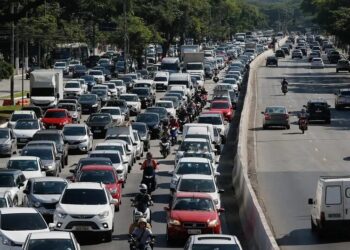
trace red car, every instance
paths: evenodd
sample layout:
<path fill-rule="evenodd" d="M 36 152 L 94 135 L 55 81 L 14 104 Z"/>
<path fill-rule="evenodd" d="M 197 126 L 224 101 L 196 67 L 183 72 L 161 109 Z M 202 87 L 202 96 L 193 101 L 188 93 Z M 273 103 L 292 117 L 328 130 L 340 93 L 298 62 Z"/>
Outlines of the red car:
<path fill-rule="evenodd" d="M 197 234 L 221 234 L 221 221 L 219 215 L 225 210 L 221 209 L 217 210 L 213 201 L 210 195 L 203 193 L 180 192 L 176 193 L 171 207 L 165 207 L 164 209 L 168 212 L 167 221 L 167 239 L 170 244 L 176 240 L 186 240 L 190 235 Z"/>
<path fill-rule="evenodd" d="M 210 111 L 216 111 L 221 112 L 226 120 L 231 121 L 233 117 L 233 109 L 231 103 L 227 101 L 223 100 L 216 100 L 211 102 Z"/>
<path fill-rule="evenodd" d="M 45 114 L 41 121 L 42 121 L 46 129 L 51 129 L 49 128 L 57 129 L 61 129 L 63 128 L 65 124 L 69 124 L 74 122 L 73 121 L 72 117 L 66 109 L 48 109 Z"/>
<path fill-rule="evenodd" d="M 119 180 L 115 170 L 113 166 L 103 165 L 87 165 L 82 167 L 80 171 L 81 171 L 77 177 L 76 182 L 92 182 L 103 183 L 110 192 L 111 196 L 119 202 L 115 206 L 115 210 L 118 211 L 121 203 L 122 193 L 122 187 L 123 181 Z"/>

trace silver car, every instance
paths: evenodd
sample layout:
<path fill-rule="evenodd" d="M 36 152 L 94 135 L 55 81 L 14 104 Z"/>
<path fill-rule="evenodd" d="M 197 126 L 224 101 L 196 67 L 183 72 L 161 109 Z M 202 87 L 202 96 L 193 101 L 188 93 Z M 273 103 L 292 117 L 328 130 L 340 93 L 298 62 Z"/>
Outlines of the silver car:
<path fill-rule="evenodd" d="M 15 136 L 12 130 L 8 128 L 0 128 L 0 155 L 6 155 L 10 156 L 11 155 L 17 151 L 17 141 Z"/>
<path fill-rule="evenodd" d="M 59 103 L 57 106 L 57 108 L 64 109 L 68 110 L 69 113 L 72 117 L 73 123 L 80 123 L 81 117 L 81 107 L 78 106 L 78 104 L 70 103 Z"/>
<path fill-rule="evenodd" d="M 81 152 L 87 152 L 91 150 L 93 146 L 93 135 L 90 130 L 86 124 L 66 124 L 63 128 L 64 141 L 67 142 L 69 151 L 70 150 L 78 150 Z"/>

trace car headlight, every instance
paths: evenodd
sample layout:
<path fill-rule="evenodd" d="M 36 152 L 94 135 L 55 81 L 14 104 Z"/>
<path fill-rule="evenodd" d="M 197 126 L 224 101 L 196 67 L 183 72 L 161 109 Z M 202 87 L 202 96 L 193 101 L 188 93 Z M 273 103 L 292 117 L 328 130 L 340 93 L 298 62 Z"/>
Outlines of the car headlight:
<path fill-rule="evenodd" d="M 181 225 L 180 221 L 172 219 L 170 219 L 168 223 L 175 226 L 180 226 Z"/>
<path fill-rule="evenodd" d="M 57 215 L 59 218 L 63 219 L 68 215 L 66 213 L 58 212 Z"/>
<path fill-rule="evenodd" d="M 176 178 L 172 178 L 171 180 L 171 184 L 174 185 L 176 185 L 178 181 L 178 179 Z"/>
<path fill-rule="evenodd" d="M 216 204 L 217 206 L 219 202 L 218 199 L 214 199 L 215 206 Z"/>
<path fill-rule="evenodd" d="M 102 218 L 106 218 L 109 214 L 109 211 L 107 210 L 105 211 L 104 211 L 98 214 L 98 216 Z"/>
<path fill-rule="evenodd" d="M 98 106 L 97 102 L 96 104 L 93 104 L 92 107 L 97 107 Z"/>
<path fill-rule="evenodd" d="M 214 227 L 218 225 L 219 223 L 220 222 L 216 219 L 214 220 L 212 220 L 208 222 L 208 227 Z"/>
<path fill-rule="evenodd" d="M 38 202 L 34 202 L 33 205 L 33 206 L 37 208 L 41 206 L 41 203 L 37 201 Z"/>
<path fill-rule="evenodd" d="M 1 236 L 2 238 L 2 244 L 4 245 L 11 246 L 15 246 L 15 243 L 6 237 L 5 236 Z"/>
<path fill-rule="evenodd" d="M 117 189 L 116 188 L 114 189 L 110 189 L 110 193 L 113 195 L 117 193 Z"/>
<path fill-rule="evenodd" d="M 49 169 L 53 169 L 54 168 L 53 165 L 48 165 L 47 168 Z"/>

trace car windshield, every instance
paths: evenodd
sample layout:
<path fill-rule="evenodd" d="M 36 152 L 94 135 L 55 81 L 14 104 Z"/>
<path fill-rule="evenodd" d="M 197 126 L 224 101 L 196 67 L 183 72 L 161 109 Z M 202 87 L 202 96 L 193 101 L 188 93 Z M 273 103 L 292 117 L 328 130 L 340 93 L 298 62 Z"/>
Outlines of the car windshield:
<path fill-rule="evenodd" d="M 76 70 L 86 70 L 86 67 L 82 65 L 75 65 L 74 68 Z"/>
<path fill-rule="evenodd" d="M 82 171 L 81 176 L 80 174 L 79 181 L 82 182 L 95 182 L 99 183 L 110 184 L 115 183 L 115 178 L 112 172 L 113 171 L 103 170 L 98 170 L 94 171 Z"/>
<path fill-rule="evenodd" d="M 13 187 L 15 186 L 14 177 L 12 175 L 8 174 L 0 174 L 0 187 Z"/>
<path fill-rule="evenodd" d="M 123 146 L 121 145 L 97 145 L 95 148 L 95 150 L 111 150 L 116 151 L 123 152 Z"/>
<path fill-rule="evenodd" d="M 138 102 L 139 100 L 137 95 L 124 95 L 120 96 L 120 99 L 127 101 L 134 102 Z"/>
<path fill-rule="evenodd" d="M 150 112 L 159 114 L 162 118 L 163 117 L 167 116 L 167 112 L 166 109 L 165 109 L 161 107 L 149 107 L 151 108 L 147 108 L 146 112 Z"/>
<path fill-rule="evenodd" d="M 55 67 L 65 67 L 66 65 L 67 64 L 63 62 L 61 63 L 55 63 Z"/>
<path fill-rule="evenodd" d="M 64 111 L 55 111 L 51 112 L 46 112 L 45 116 L 43 117 L 46 118 L 66 118 L 66 112 Z"/>
<path fill-rule="evenodd" d="M 33 118 L 31 114 L 13 114 L 11 118 L 11 121 L 16 121 L 22 119 L 29 119 Z"/>
<path fill-rule="evenodd" d="M 95 96 L 97 95 L 82 95 L 81 97 L 80 95 L 79 102 L 82 101 L 87 101 L 96 102 L 97 97 Z"/>
<path fill-rule="evenodd" d="M 178 191 L 189 192 L 200 192 L 211 193 L 215 192 L 215 186 L 213 180 L 203 179 L 182 179 L 179 185 L 178 190 Z"/>
<path fill-rule="evenodd" d="M 69 127 L 64 127 L 63 130 L 63 134 L 66 136 L 82 136 L 86 135 L 86 131 L 85 127 L 79 126 L 67 126 Z"/>
<path fill-rule="evenodd" d="M 46 223 L 40 214 L 38 212 L 36 213 L 15 213 L 1 214 L 1 229 L 5 231 L 18 231 L 39 230 L 43 230 L 48 228 Z"/>
<path fill-rule="evenodd" d="M 91 152 L 90 157 L 105 157 L 110 159 L 113 164 L 116 164 L 121 163 L 121 158 L 120 160 L 119 154 L 115 153 L 92 153 Z"/>
<path fill-rule="evenodd" d="M 80 88 L 80 83 L 76 82 L 68 82 L 65 84 L 65 88 Z"/>
<path fill-rule="evenodd" d="M 96 115 L 90 115 L 90 117 L 88 119 L 89 122 L 109 122 L 111 121 L 111 117 L 106 115 L 98 114 Z"/>
<path fill-rule="evenodd" d="M 87 75 L 83 75 L 85 76 L 80 77 L 86 81 L 93 81 L 94 80 L 93 76 Z"/>
<path fill-rule="evenodd" d="M 60 104 L 56 107 L 63 109 L 65 109 L 69 111 L 76 111 L 76 106 L 73 104 L 62 103 Z"/>
<path fill-rule="evenodd" d="M 152 122 L 156 123 L 159 122 L 159 116 L 155 114 L 145 113 L 141 114 L 140 113 L 137 117 L 136 121 L 139 122 L 149 123 Z"/>
<path fill-rule="evenodd" d="M 112 115 L 121 115 L 121 113 L 120 109 L 113 109 L 103 108 L 102 110 L 101 108 L 101 113 L 108 113 Z"/>
<path fill-rule="evenodd" d="M 265 113 L 269 113 L 269 114 L 271 113 L 284 114 L 286 113 L 286 109 L 282 107 L 268 107 L 267 109 L 266 107 Z"/>
<path fill-rule="evenodd" d="M 200 116 L 198 119 L 198 123 L 212 124 L 215 125 L 222 125 L 223 123 L 219 116 Z"/>
<path fill-rule="evenodd" d="M 143 88 L 136 88 L 132 90 L 132 93 L 139 95 L 145 95 L 143 96 L 148 95 L 150 94 L 150 93 L 149 89 Z"/>
<path fill-rule="evenodd" d="M 109 89 L 115 89 L 115 84 L 113 83 L 107 83 L 109 84 L 105 84 L 107 85 Z"/>
<path fill-rule="evenodd" d="M 211 107 L 211 109 L 228 109 L 230 107 L 228 102 L 212 102 Z"/>
<path fill-rule="evenodd" d="M 60 181 L 37 181 L 39 182 L 34 182 L 33 187 L 33 194 L 43 195 L 47 195 L 62 194 L 63 191 L 67 184 L 66 182 Z"/>
<path fill-rule="evenodd" d="M 167 81 L 167 78 L 165 77 L 156 76 L 154 79 L 154 81 L 165 82 Z"/>
<path fill-rule="evenodd" d="M 102 77 L 103 73 L 102 71 L 91 71 L 90 70 L 89 75 L 101 75 Z"/>
<path fill-rule="evenodd" d="M 143 133 L 143 134 L 147 132 L 147 127 L 145 125 L 141 124 L 132 124 L 132 129 L 139 131 L 139 133 Z"/>
<path fill-rule="evenodd" d="M 193 244 L 191 248 L 193 250 L 214 250 L 212 249 L 219 250 L 240 250 L 241 248 L 236 244 L 216 244 L 211 243 L 209 244 Z M 215 240 L 214 238 L 213 240 Z"/>
<path fill-rule="evenodd" d="M 9 169 L 15 169 L 23 171 L 38 171 L 39 169 L 38 163 L 37 160 L 9 160 L 7 167 Z"/>
<path fill-rule="evenodd" d="M 18 120 L 16 124 L 14 129 L 21 130 L 34 130 L 39 129 L 39 125 L 38 120 Z"/>
<path fill-rule="evenodd" d="M 172 102 L 156 102 L 155 105 L 157 107 L 172 108 L 173 108 L 173 106 Z"/>
<path fill-rule="evenodd" d="M 308 106 L 308 107 L 311 111 L 318 110 L 324 110 L 328 108 L 328 104 L 327 103 L 319 102 L 320 103 L 312 102 L 314 103 L 310 103 Z"/>
<path fill-rule="evenodd" d="M 193 141 L 183 141 L 179 148 L 179 151 L 196 151 L 200 150 L 203 151 L 207 151 L 209 150 L 209 146 L 207 142 Z"/>
<path fill-rule="evenodd" d="M 42 133 L 38 134 L 39 133 L 35 134 L 33 139 L 37 141 L 44 140 L 54 141 L 54 142 L 58 144 L 62 144 L 63 142 L 61 136 L 59 134 L 49 133 Z"/>
<path fill-rule="evenodd" d="M 53 160 L 53 158 L 52 149 L 48 148 L 39 148 L 41 149 L 33 148 L 27 148 L 22 151 L 22 155 L 25 156 L 34 156 L 38 157 L 42 160 Z"/>
<path fill-rule="evenodd" d="M 188 211 L 188 210 L 193 211 L 215 211 L 215 208 L 213 204 L 212 200 L 205 198 L 177 198 L 173 206 L 173 210 L 177 210 Z"/>
<path fill-rule="evenodd" d="M 79 163 L 79 168 L 82 168 L 83 166 L 90 165 L 104 165 L 113 166 L 113 162 L 112 164 L 111 160 L 106 160 L 101 158 L 101 156 L 97 156 L 97 157 L 93 159 L 89 158 L 83 158 L 88 160 L 84 160 L 80 162 Z"/>
<path fill-rule="evenodd" d="M 74 244 L 71 239 L 57 239 L 51 238 L 53 239 L 33 239 L 29 240 L 28 246 L 28 250 L 35 250 L 52 249 L 71 250 L 76 250 Z"/>
<path fill-rule="evenodd" d="M 83 205 L 103 205 L 107 203 L 107 198 L 105 193 L 104 190 L 98 189 L 66 189 L 66 190 L 63 195 L 61 202 L 62 204 Z"/>
<path fill-rule="evenodd" d="M 180 162 L 176 172 L 176 174 L 180 175 L 191 174 L 198 174 L 211 175 L 211 169 L 209 164 L 207 163 L 189 162 Z"/>
<path fill-rule="evenodd" d="M 203 69 L 203 65 L 201 64 L 187 64 L 186 67 L 187 70 L 201 70 Z"/>
<path fill-rule="evenodd" d="M 10 136 L 9 131 L 5 130 L 0 130 L 0 138 L 2 139 L 5 138 L 3 139 L 8 139 Z"/>

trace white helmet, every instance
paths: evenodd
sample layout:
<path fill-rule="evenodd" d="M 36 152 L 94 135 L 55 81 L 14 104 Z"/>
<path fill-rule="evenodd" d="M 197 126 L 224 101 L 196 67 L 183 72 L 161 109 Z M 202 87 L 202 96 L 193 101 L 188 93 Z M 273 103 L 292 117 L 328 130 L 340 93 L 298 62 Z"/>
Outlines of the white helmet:
<path fill-rule="evenodd" d="M 146 193 L 147 191 L 147 186 L 144 184 L 140 184 L 139 187 L 139 191 L 142 193 Z"/>
<path fill-rule="evenodd" d="M 135 221 L 137 221 L 141 218 L 143 218 L 143 213 L 139 211 L 136 211 L 134 217 L 135 217 Z"/>

